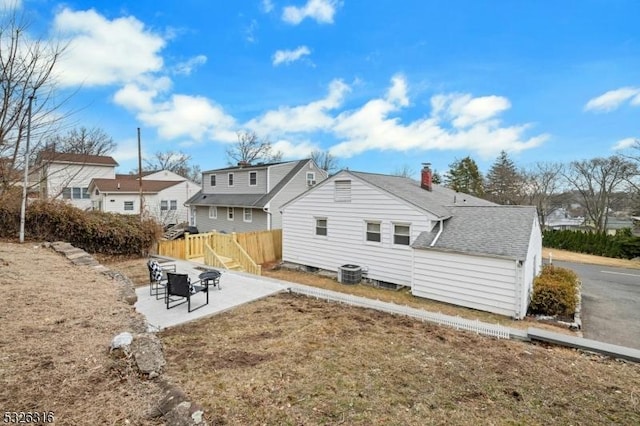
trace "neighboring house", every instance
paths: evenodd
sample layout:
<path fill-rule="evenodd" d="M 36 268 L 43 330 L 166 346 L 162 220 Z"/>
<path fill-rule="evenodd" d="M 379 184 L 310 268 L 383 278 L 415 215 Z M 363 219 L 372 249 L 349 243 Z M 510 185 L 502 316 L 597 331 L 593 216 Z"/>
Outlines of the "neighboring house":
<path fill-rule="evenodd" d="M 382 285 L 393 284 L 411 287 L 413 295 L 519 318 L 526 316 L 533 280 L 541 268 L 541 234 L 535 207 L 521 206 L 502 206 L 431 183 L 431 170 L 424 168 L 421 183 L 404 177 L 348 171 L 341 171 L 283 206 L 283 261 L 336 272 L 344 265 L 360 265 L 368 279 Z"/>
<path fill-rule="evenodd" d="M 93 178 L 114 179 L 116 174 L 115 169 L 118 164 L 111 156 L 104 156 L 61 153 L 45 150 L 40 153 L 37 162 L 37 168 L 40 172 L 40 193 L 43 198 L 62 199 L 83 210 L 90 209 L 92 205 L 89 193 L 89 184 Z"/>
<path fill-rule="evenodd" d="M 142 199 L 144 211 L 165 225 L 181 223 L 190 221 L 189 210 L 183 203 L 200 190 L 200 186 L 170 171 L 159 171 L 157 172 L 145 172 L 142 177 Z M 139 214 L 141 201 L 140 194 L 141 188 L 139 179 L 137 175 L 116 175 L 115 179 L 92 179 L 89 188 L 93 209 L 105 212 L 128 214 Z"/>
<path fill-rule="evenodd" d="M 556 230 L 578 230 L 583 228 L 585 221 L 584 217 L 572 217 L 567 210 L 563 208 L 560 208 L 555 210 L 548 215 L 545 220 L 547 229 Z"/>
<path fill-rule="evenodd" d="M 221 232 L 244 232 L 282 228 L 282 222 L 280 208 L 283 204 L 327 178 L 327 173 L 318 167 L 312 159 L 304 160 L 252 165 L 241 163 L 237 166 L 207 171 L 203 172 L 203 190 L 185 203 L 192 208 L 192 225 L 197 227 L 200 232 L 208 232 L 214 230 Z"/>

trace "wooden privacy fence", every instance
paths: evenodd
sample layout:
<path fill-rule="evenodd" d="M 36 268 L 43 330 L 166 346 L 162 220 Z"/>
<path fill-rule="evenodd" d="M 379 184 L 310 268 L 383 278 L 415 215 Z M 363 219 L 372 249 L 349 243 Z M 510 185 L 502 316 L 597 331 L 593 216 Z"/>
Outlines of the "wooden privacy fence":
<path fill-rule="evenodd" d="M 261 275 L 261 264 L 278 261 L 282 256 L 282 229 L 277 230 L 242 233 L 223 234 L 215 232 L 194 235 L 186 234 L 184 239 L 169 241 L 159 241 L 158 246 L 158 254 L 187 260 L 199 258 L 203 258 L 208 266 L 225 267 L 224 258 L 232 259 L 236 261 L 248 272 Z"/>
<path fill-rule="evenodd" d="M 282 259 L 282 229 L 275 229 L 277 230 L 251 232 L 245 233 L 233 234 L 240 245 L 256 263 L 261 264 L 273 262 Z"/>

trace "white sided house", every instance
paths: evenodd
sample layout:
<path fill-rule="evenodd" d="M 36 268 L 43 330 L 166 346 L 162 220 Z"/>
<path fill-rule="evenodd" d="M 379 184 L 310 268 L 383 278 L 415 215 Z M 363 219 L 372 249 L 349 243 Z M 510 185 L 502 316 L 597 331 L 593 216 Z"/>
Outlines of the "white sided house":
<path fill-rule="evenodd" d="M 190 211 L 184 204 L 192 195 L 200 191 L 200 186 L 172 172 L 164 171 L 145 172 L 142 177 L 142 186 L 137 175 L 116 175 L 116 179 L 95 179 L 91 181 L 89 188 L 93 209 L 99 211 L 124 214 L 139 214 L 142 201 L 144 212 L 148 214 L 164 225 L 190 222 Z M 142 200 L 139 195 L 142 188 Z"/>
<path fill-rule="evenodd" d="M 533 280 L 541 268 L 541 236 L 535 207 L 524 206 L 502 206 L 431 183 L 431 171 L 426 167 L 422 172 L 422 183 L 404 177 L 348 171 L 341 171 L 283 206 L 283 261 L 336 272 L 346 265 L 359 266 L 367 279 L 381 285 L 393 284 L 410 287 L 414 295 L 457 305 L 519 318 L 526 316 Z"/>
<path fill-rule="evenodd" d="M 202 190 L 185 203 L 192 208 L 192 226 L 196 226 L 200 232 L 246 232 L 278 229 L 282 227 L 280 208 L 283 204 L 327 178 L 327 173 L 318 167 L 312 159 L 252 165 L 240 162 L 237 166 L 203 172 L 203 185 Z"/>
<path fill-rule="evenodd" d="M 92 205 L 88 188 L 91 180 L 95 178 L 104 179 L 115 179 L 115 168 L 119 165 L 112 157 L 106 156 L 60 153 L 49 150 L 44 150 L 39 154 L 37 167 L 40 175 L 40 193 L 43 198 L 56 199 L 61 199 L 83 210 L 90 209 Z"/>

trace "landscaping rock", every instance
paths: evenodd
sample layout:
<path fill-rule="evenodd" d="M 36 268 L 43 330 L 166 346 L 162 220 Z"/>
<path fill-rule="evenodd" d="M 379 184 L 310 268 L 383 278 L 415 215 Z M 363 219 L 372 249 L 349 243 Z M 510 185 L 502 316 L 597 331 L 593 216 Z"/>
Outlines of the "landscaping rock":
<path fill-rule="evenodd" d="M 155 371 L 154 378 L 158 373 L 159 375 L 166 364 L 163 354 L 161 340 L 155 334 L 139 334 L 135 336 L 131 345 L 131 352 L 138 368 L 141 373 L 148 376 Z"/>
<path fill-rule="evenodd" d="M 133 340 L 133 335 L 128 332 L 123 332 L 114 337 L 111 342 L 110 347 L 110 351 L 117 350 L 115 349 L 120 349 L 126 352 L 128 352 L 131 344 Z"/>

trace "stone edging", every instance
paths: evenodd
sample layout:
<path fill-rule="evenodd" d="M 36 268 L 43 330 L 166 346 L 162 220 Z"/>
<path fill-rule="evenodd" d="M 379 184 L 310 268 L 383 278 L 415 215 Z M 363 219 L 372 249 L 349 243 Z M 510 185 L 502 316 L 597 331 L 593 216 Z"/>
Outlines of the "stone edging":
<path fill-rule="evenodd" d="M 179 387 L 162 377 L 162 369 L 166 364 L 160 339 L 153 333 L 147 332 L 147 322 L 139 312 L 131 321 L 131 327 L 134 332 L 132 341 L 128 348 L 122 348 L 126 352 L 132 355 L 138 369 L 142 375 L 150 380 L 157 380 L 164 393 L 163 398 L 146 414 L 151 418 L 163 417 L 166 425 L 204 426 L 208 424 L 204 418 L 204 410 L 200 405 L 190 401 L 188 397 Z M 133 283 L 128 277 L 101 264 L 87 252 L 63 241 L 50 243 L 46 242 L 41 245 L 46 248 L 50 248 L 63 255 L 75 265 L 89 266 L 114 280 L 118 286 L 120 299 L 126 303 L 132 306 L 137 302 L 137 297 Z"/>

